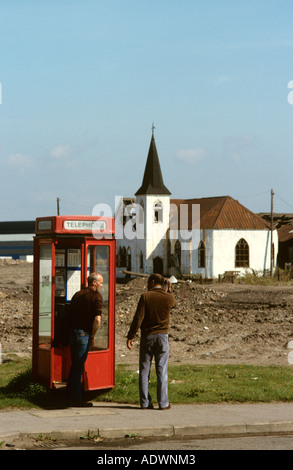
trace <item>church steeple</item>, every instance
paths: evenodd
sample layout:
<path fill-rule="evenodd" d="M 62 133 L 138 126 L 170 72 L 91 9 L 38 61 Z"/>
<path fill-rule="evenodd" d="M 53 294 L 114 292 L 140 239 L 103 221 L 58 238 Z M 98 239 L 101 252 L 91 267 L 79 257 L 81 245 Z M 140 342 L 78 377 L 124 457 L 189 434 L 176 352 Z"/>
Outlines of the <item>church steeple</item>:
<path fill-rule="evenodd" d="M 160 165 L 155 142 L 154 133 L 154 126 L 152 126 L 152 136 L 147 159 L 144 175 L 141 187 L 138 190 L 134 195 L 148 195 L 152 194 L 163 195 L 169 195 L 171 194 L 164 184 Z"/>

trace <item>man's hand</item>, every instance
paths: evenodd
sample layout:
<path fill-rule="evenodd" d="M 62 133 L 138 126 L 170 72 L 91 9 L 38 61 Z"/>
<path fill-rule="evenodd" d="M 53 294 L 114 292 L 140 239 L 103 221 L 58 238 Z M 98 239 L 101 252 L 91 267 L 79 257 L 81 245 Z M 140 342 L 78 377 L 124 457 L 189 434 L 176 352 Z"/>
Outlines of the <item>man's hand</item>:
<path fill-rule="evenodd" d="M 91 351 L 93 351 L 95 346 L 95 337 L 92 337 L 91 345 L 90 350 Z"/>
<path fill-rule="evenodd" d="M 133 348 L 133 340 L 128 339 L 127 342 L 127 348 L 130 350 L 134 349 Z"/>
<path fill-rule="evenodd" d="M 171 284 L 169 280 L 167 279 L 165 279 L 165 288 L 166 292 L 171 293 L 172 293 Z"/>

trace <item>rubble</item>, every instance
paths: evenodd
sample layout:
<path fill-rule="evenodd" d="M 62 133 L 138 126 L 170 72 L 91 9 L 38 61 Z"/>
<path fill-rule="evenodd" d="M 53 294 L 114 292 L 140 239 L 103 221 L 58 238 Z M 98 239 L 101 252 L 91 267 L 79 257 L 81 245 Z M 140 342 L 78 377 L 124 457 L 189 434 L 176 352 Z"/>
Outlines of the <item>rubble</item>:
<path fill-rule="evenodd" d="M 177 307 L 172 311 L 170 326 L 170 363 L 195 363 L 199 364 L 224 363 L 246 363 L 264 365 L 273 364 L 288 365 L 288 342 L 293 339 L 293 287 L 284 285 L 272 286 L 249 286 L 242 284 L 215 283 L 211 284 L 197 284 L 193 282 L 180 282 L 172 284 L 172 289 L 177 301 Z M 13 352 L 19 355 L 30 356 L 32 352 L 32 315 L 33 293 L 32 278 L 33 264 L 24 262 L 5 261 L 0 261 L 0 342 L 2 346 L 2 356 L 5 361 L 5 355 Z M 129 363 L 138 365 L 139 334 L 135 340 L 133 352 L 126 349 L 126 336 L 141 293 L 146 290 L 147 277 L 137 277 L 124 284 L 117 283 L 116 296 L 116 363 Z"/>

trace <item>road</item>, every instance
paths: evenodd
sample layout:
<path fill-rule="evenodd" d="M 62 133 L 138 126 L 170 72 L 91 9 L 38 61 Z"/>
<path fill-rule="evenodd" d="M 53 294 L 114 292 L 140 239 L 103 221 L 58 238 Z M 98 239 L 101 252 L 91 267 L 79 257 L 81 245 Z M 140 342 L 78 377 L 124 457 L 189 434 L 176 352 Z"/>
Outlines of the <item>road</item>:
<path fill-rule="evenodd" d="M 129 441 L 129 445 L 121 445 L 115 441 L 110 445 L 105 446 L 101 443 L 96 444 L 92 443 L 89 445 L 85 442 L 73 446 L 65 447 L 68 449 L 98 450 L 104 452 L 108 450 L 122 451 L 160 451 L 164 450 L 189 452 L 193 451 L 230 450 L 293 450 L 293 435 L 285 434 L 284 435 L 250 436 L 204 438 L 178 439 L 159 439 L 154 440 L 140 439 L 134 439 Z M 61 447 L 55 449 L 63 449 Z"/>
<path fill-rule="evenodd" d="M 163 451 L 184 452 L 191 454 L 200 451 L 207 451 L 252 450 L 264 451 L 273 450 L 284 450 L 288 451 L 293 450 L 293 434 L 284 434 L 266 435 L 246 436 L 231 436 L 199 438 L 141 438 L 137 437 L 118 440 L 105 440 L 101 439 L 91 440 L 85 439 L 69 441 L 67 440 L 38 440 L 30 439 L 26 441 L 17 441 L 12 445 L 2 446 L 0 450 L 44 450 L 48 451 L 69 450 L 84 450 L 88 451 L 93 450 L 103 454 L 111 453 L 111 451 L 119 452 L 122 456 L 124 452 L 132 451 L 131 452 L 137 451 L 141 454 L 143 451 L 152 452 L 159 452 Z"/>

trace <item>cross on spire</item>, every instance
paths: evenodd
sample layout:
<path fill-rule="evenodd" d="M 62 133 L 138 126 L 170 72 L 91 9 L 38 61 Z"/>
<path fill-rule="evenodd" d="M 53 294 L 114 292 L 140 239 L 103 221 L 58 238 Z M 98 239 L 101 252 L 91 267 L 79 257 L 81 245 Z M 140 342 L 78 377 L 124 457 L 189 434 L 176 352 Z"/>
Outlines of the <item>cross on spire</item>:
<path fill-rule="evenodd" d="M 155 128 L 154 123 L 152 123 L 152 136 L 154 136 L 154 132 Z"/>

